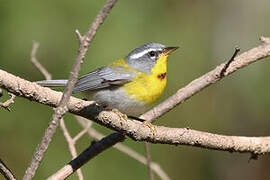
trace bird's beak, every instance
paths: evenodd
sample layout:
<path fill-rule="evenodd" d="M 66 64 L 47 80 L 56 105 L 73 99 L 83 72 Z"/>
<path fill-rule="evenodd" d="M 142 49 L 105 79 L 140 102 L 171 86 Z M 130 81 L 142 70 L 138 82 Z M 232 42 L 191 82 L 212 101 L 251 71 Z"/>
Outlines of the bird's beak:
<path fill-rule="evenodd" d="M 163 54 L 162 52 L 163 56 L 167 56 L 180 47 L 174 46 L 172 47 L 165 47 L 163 50 Z"/>

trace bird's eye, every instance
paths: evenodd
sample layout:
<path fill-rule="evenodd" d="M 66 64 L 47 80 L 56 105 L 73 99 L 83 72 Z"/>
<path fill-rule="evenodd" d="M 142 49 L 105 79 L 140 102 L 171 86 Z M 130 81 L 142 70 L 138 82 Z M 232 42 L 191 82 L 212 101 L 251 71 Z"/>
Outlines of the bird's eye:
<path fill-rule="evenodd" d="M 154 51 L 150 51 L 149 54 L 150 57 L 155 57 L 156 56 L 156 52 Z"/>

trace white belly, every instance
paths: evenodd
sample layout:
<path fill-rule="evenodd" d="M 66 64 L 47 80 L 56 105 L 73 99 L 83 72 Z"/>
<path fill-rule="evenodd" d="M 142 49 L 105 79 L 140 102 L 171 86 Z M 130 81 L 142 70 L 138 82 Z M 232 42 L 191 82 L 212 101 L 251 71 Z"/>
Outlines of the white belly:
<path fill-rule="evenodd" d="M 134 99 L 128 97 L 124 91 L 118 88 L 113 88 L 115 89 L 108 89 L 100 90 L 95 92 L 91 92 L 91 100 L 93 100 L 97 102 L 98 104 L 103 105 L 109 106 L 111 108 L 115 108 L 119 110 L 121 112 L 128 115 L 139 115 L 143 113 L 147 110 L 148 106 L 144 103 L 142 102 L 138 102 Z"/>

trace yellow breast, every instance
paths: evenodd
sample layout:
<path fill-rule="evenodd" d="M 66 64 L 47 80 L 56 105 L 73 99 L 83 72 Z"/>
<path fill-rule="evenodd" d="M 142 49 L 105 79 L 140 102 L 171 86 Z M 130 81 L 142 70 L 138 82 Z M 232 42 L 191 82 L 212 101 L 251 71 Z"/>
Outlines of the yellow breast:
<path fill-rule="evenodd" d="M 166 75 L 167 71 L 167 56 L 164 56 L 157 60 L 156 64 L 152 70 L 151 74 L 147 74 L 143 72 L 138 71 L 136 77 L 130 82 L 123 85 L 123 89 L 128 95 L 130 97 L 140 102 L 143 102 L 149 105 L 153 103 L 160 97 L 166 86 L 167 79 Z"/>

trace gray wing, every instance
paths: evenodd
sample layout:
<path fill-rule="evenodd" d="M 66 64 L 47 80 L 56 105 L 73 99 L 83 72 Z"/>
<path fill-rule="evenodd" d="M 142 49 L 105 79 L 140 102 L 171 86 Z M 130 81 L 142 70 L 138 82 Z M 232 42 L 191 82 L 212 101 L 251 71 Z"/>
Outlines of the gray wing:
<path fill-rule="evenodd" d="M 130 81 L 134 76 L 135 78 L 135 73 L 130 72 L 126 72 L 120 71 L 124 68 L 121 66 L 117 66 L 119 67 L 103 67 L 95 70 L 79 78 L 73 90 L 73 93 L 76 93 L 89 90 L 95 90 L 110 87 L 124 84 Z"/>

